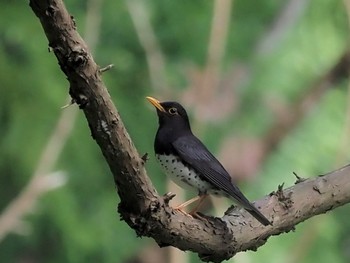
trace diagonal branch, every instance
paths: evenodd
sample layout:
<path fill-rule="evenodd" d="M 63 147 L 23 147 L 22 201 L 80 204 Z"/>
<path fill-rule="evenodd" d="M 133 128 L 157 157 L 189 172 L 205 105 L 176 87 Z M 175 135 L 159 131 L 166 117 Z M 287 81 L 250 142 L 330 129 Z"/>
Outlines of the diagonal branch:
<path fill-rule="evenodd" d="M 62 1 L 31 1 L 30 4 L 35 14 L 39 17 L 49 42 L 49 46 L 54 52 L 61 68 L 69 80 L 70 86 L 70 95 L 83 111 L 87 120 L 93 137 L 99 145 L 115 177 L 116 184 L 118 185 L 118 191 L 122 199 L 122 204 L 129 207 L 130 211 L 140 212 L 144 210 L 156 193 L 153 187 L 142 187 L 151 185 L 143 167 L 143 163 L 136 151 L 129 137 L 102 81 L 98 66 L 95 63 L 85 43 L 76 30 L 75 22 L 66 10 Z M 128 195 L 134 192 L 138 193 L 142 196 Z M 129 181 L 135 183 L 130 185 Z"/>
<path fill-rule="evenodd" d="M 101 73 L 85 43 L 76 30 L 75 22 L 69 14 L 61 0 L 30 0 L 30 7 L 39 18 L 49 42 L 49 46 L 54 52 L 60 66 L 70 83 L 69 93 L 85 114 L 92 136 L 98 144 L 113 174 L 114 178 L 121 201 L 119 205 L 119 212 L 121 216 L 136 232 L 140 236 L 150 236 L 161 246 L 175 246 L 182 250 L 190 250 L 196 252 L 203 260 L 219 262 L 234 256 L 237 252 L 247 250 L 254 250 L 265 243 L 268 237 L 289 231 L 297 224 L 315 215 L 326 212 L 350 201 L 350 167 L 348 166 L 327 175 L 307 180 L 283 191 L 280 190 L 255 203 L 273 222 L 274 226 L 264 227 L 247 213 L 243 211 L 234 210 L 220 219 L 208 217 L 207 220 L 198 220 L 184 215 L 170 208 L 168 204 L 171 196 L 159 197 L 144 169 L 144 162 L 137 152 L 107 91 L 101 79 Z"/>
<path fill-rule="evenodd" d="M 155 33 L 151 24 L 151 20 L 150 15 L 147 9 L 147 5 L 148 3 L 141 0 L 126 0 L 125 3 L 128 9 L 129 13 L 134 25 L 136 33 L 138 36 L 140 43 L 144 50 L 148 67 L 151 85 L 155 91 L 159 92 L 163 91 L 168 88 L 165 69 L 165 60 Z"/>

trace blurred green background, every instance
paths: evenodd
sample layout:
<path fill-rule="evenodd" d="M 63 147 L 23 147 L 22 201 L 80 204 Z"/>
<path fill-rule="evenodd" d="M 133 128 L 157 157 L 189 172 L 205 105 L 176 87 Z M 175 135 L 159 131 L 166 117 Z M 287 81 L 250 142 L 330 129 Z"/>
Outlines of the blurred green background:
<path fill-rule="evenodd" d="M 139 153 L 150 152 L 151 159 L 146 166 L 151 179 L 160 193 L 165 193 L 169 185 L 153 158 L 153 141 L 157 126 L 157 116 L 144 97 L 150 95 L 163 100 L 178 100 L 188 109 L 194 131 L 219 158 L 238 182 L 244 193 L 253 201 L 277 189 L 277 185 L 292 186 L 295 180 L 292 171 L 303 177 L 312 177 L 335 169 L 349 162 L 350 130 L 350 103 L 348 73 L 350 69 L 348 12 L 350 7 L 349 1 L 318 0 L 260 1 L 247 0 L 185 1 L 146 1 L 136 0 L 114 1 L 101 0 L 66 1 L 66 6 L 75 19 L 80 33 L 88 43 L 96 62 L 102 67 L 112 63 L 116 66 L 102 76 Z M 134 231 L 121 221 L 116 211 L 118 200 L 112 176 L 97 146 L 91 137 L 83 115 L 75 106 L 61 109 L 68 101 L 68 83 L 60 69 L 53 53 L 48 51 L 48 43 L 38 20 L 26 2 L 1 1 L 0 18 L 0 151 L 0 262 L 106 262 L 172 262 L 200 262 L 195 254 L 171 249 L 159 249 L 151 239 L 137 238 Z M 272 238 L 256 252 L 239 253 L 231 262 L 302 262 L 350 262 L 350 206 L 345 206 L 297 225 L 296 231 Z M 214 200 L 215 212 L 208 203 L 208 213 L 220 215 L 231 204 L 227 199 Z"/>

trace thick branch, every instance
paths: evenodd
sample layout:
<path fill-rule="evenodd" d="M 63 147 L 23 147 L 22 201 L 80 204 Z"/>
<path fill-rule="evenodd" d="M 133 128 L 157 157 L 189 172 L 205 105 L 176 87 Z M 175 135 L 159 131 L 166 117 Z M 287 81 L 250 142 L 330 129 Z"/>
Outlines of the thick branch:
<path fill-rule="evenodd" d="M 143 163 L 131 141 L 129 136 L 126 131 L 118 113 L 110 98 L 108 92 L 101 79 L 101 74 L 98 67 L 94 61 L 85 43 L 76 30 L 75 20 L 68 13 L 62 1 L 49 0 L 43 1 L 30 1 L 30 5 L 40 20 L 49 41 L 49 46 L 54 52 L 58 60 L 60 67 L 67 77 L 70 84 L 70 94 L 72 98 L 84 112 L 90 128 L 92 136 L 101 148 L 102 152 L 106 159 L 113 174 L 123 206 L 127 206 L 129 211 L 136 213 L 145 210 L 148 206 L 150 201 L 156 196 L 156 192 L 152 186 L 146 174 Z M 133 195 L 129 193 L 138 193 Z"/>
<path fill-rule="evenodd" d="M 77 32 L 74 21 L 66 10 L 62 1 L 58 0 L 31 0 L 30 5 L 35 13 L 39 18 L 49 41 L 49 45 L 54 52 L 61 68 L 68 78 L 70 85 L 70 95 L 83 111 L 89 124 L 92 136 L 97 142 L 111 169 L 121 201 L 119 209 L 123 219 L 141 236 L 153 237 L 160 246 L 172 245 L 184 250 L 196 251 L 203 260 L 218 262 L 231 257 L 237 252 L 249 249 L 255 249 L 264 244 L 269 236 L 279 234 L 293 229 L 296 224 L 318 214 L 325 212 L 350 201 L 350 170 L 348 166 L 331 174 L 302 182 L 284 191 L 279 191 L 255 203 L 267 217 L 273 220 L 274 227 L 264 227 L 260 224 L 246 212 L 234 210 L 230 215 L 225 215 L 222 219 L 212 218 L 205 220 L 199 220 L 191 218 L 175 211 L 168 206 L 169 196 L 159 197 L 146 174 L 143 163 L 123 125 L 120 117 L 101 79 L 101 73 L 88 50 L 87 46 Z"/>

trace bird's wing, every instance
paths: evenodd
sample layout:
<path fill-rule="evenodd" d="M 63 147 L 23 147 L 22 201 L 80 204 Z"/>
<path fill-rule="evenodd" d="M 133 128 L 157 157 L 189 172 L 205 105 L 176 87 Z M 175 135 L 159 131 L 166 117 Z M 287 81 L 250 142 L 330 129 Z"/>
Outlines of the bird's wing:
<path fill-rule="evenodd" d="M 193 135 L 188 136 L 182 136 L 172 143 L 174 149 L 182 159 L 192 167 L 212 184 L 219 189 L 223 190 L 225 192 L 230 195 L 239 202 L 242 206 L 246 208 L 250 208 L 251 204 L 239 189 L 232 183 L 230 175 L 228 173 L 218 160 L 213 156 L 200 140 Z"/>
<path fill-rule="evenodd" d="M 209 151 L 198 138 L 192 135 L 189 135 L 180 137 L 172 143 L 174 150 L 179 154 L 180 158 L 192 167 L 212 184 L 219 189 L 222 190 L 231 196 L 260 222 L 264 225 L 273 224 L 253 205 L 252 205 L 239 189 L 239 188 L 232 183 L 230 175 L 228 173 L 221 164 Z"/>

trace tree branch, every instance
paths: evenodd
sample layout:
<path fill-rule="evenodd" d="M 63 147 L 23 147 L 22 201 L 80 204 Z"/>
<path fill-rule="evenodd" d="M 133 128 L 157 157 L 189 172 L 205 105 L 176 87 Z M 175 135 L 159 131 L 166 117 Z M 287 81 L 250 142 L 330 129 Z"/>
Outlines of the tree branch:
<path fill-rule="evenodd" d="M 69 92 L 72 98 L 84 112 L 90 128 L 92 136 L 96 141 L 100 147 L 107 161 L 114 176 L 115 181 L 118 187 L 118 192 L 122 200 L 122 205 L 129 208 L 127 210 L 137 213 L 144 211 L 149 205 L 150 201 L 156 197 L 156 192 L 152 186 L 147 176 L 141 160 L 126 131 L 118 113 L 110 98 L 110 96 L 101 79 L 101 73 L 98 67 L 94 61 L 85 43 L 76 30 L 75 20 L 68 13 L 62 1 L 30 1 L 30 5 L 35 13 L 39 18 L 49 42 L 49 46 L 54 52 L 61 68 L 69 80 L 70 86 Z M 138 193 L 139 195 L 129 195 L 129 193 Z"/>
<path fill-rule="evenodd" d="M 296 224 L 318 214 L 325 212 L 350 201 L 350 167 L 347 166 L 335 172 L 316 178 L 307 180 L 285 190 L 280 190 L 255 203 L 269 219 L 273 220 L 274 227 L 263 227 L 245 211 L 235 210 L 221 218 L 206 217 L 208 220 L 198 220 L 184 215 L 170 208 L 168 204 L 172 196 L 159 197 L 144 169 L 144 162 L 137 152 L 107 91 L 101 79 L 101 72 L 92 57 L 86 45 L 77 32 L 75 23 L 60 0 L 30 0 L 30 7 L 39 18 L 49 42 L 49 46 L 54 52 L 61 68 L 69 80 L 70 86 L 69 92 L 72 98 L 84 112 L 93 137 L 98 144 L 113 174 L 118 193 L 121 200 L 118 210 L 122 217 L 136 232 L 140 236 L 150 236 L 161 246 L 175 246 L 182 250 L 190 250 L 196 252 L 203 260 L 219 262 L 234 256 L 237 252 L 247 250 L 255 250 L 266 242 L 267 238 L 293 229 Z"/>

